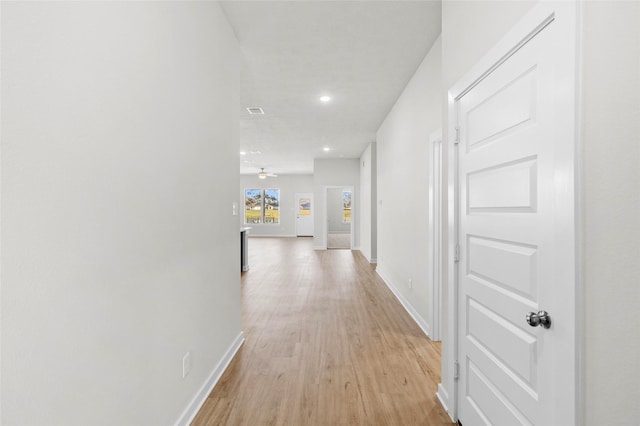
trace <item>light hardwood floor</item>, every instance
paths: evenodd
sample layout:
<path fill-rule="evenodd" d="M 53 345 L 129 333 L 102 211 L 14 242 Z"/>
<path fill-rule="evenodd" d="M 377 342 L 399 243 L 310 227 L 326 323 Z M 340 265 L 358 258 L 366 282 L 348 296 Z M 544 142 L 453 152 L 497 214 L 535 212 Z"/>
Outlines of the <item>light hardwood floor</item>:
<path fill-rule="evenodd" d="M 333 234 L 329 233 L 327 236 L 327 249 L 351 249 L 351 234 L 347 233 Z"/>
<path fill-rule="evenodd" d="M 408 315 L 362 255 L 358 251 L 342 250 L 313 251 L 311 238 L 254 238 L 249 240 L 251 269 L 242 276 L 243 327 L 246 341 L 196 417 L 194 425 L 438 425 L 452 424 L 434 396 L 440 377 L 440 346 L 427 338 Z"/>

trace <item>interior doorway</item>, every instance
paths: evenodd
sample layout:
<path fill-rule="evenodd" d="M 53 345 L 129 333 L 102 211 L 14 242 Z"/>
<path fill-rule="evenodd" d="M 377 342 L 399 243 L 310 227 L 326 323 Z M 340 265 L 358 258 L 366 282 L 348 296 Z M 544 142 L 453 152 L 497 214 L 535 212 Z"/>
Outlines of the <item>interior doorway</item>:
<path fill-rule="evenodd" d="M 327 244 L 327 249 L 345 249 L 350 250 L 353 246 L 353 218 L 352 214 L 353 204 L 353 191 L 352 187 L 326 187 L 326 212 L 327 224 L 326 228 L 327 232 L 326 238 Z"/>

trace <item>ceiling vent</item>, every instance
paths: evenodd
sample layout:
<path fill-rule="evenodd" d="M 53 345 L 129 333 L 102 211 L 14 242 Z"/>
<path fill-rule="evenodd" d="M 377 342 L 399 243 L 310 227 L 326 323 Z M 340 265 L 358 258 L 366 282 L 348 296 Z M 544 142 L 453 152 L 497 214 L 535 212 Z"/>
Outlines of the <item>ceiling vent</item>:
<path fill-rule="evenodd" d="M 250 115 L 263 115 L 264 113 L 263 109 L 260 107 L 249 107 L 247 108 L 246 108 Z"/>

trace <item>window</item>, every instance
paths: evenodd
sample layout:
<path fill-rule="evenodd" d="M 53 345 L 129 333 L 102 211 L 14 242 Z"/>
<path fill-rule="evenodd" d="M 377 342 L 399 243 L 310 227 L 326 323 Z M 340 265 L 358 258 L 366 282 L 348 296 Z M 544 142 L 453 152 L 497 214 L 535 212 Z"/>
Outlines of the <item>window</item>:
<path fill-rule="evenodd" d="M 301 216 L 311 216 L 311 200 L 308 198 L 300 198 L 299 201 L 299 206 L 298 215 Z"/>
<path fill-rule="evenodd" d="M 279 224 L 279 213 L 280 193 L 279 189 L 245 189 L 245 224 L 257 224 L 261 223 L 272 224 Z"/>
<path fill-rule="evenodd" d="M 350 223 L 351 221 L 351 195 L 352 195 L 351 191 L 343 191 L 343 223 Z"/>

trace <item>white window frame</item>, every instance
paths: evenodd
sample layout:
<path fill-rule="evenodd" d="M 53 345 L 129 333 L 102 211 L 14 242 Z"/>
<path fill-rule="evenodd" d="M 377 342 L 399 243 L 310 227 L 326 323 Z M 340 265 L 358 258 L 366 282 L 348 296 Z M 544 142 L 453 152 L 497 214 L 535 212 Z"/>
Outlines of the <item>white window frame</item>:
<path fill-rule="evenodd" d="M 249 225 L 280 225 L 280 214 L 278 214 L 278 222 L 265 222 L 266 214 L 266 191 L 277 191 L 277 209 L 280 213 L 281 194 L 281 190 L 278 188 L 245 188 L 243 192 L 244 202 L 244 224 Z M 247 222 L 247 191 L 260 191 L 260 222 Z"/>

